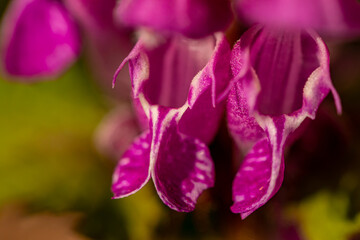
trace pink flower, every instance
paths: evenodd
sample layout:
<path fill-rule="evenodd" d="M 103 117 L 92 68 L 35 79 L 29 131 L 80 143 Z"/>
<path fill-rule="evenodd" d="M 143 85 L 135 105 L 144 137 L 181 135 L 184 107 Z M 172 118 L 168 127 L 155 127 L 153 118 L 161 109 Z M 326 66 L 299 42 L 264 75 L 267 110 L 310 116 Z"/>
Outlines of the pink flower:
<path fill-rule="evenodd" d="M 227 112 L 228 126 L 233 137 L 239 147 L 244 151 L 246 155 L 238 171 L 233 183 L 233 199 L 234 203 L 231 209 L 234 213 L 240 213 L 243 219 L 263 205 L 277 192 L 283 180 L 284 162 L 284 146 L 289 135 L 308 117 L 313 119 L 320 104 L 329 92 L 333 94 L 338 112 L 341 112 L 340 99 L 331 82 L 329 71 L 329 58 L 328 51 L 324 43 L 316 33 L 311 31 L 283 31 L 257 25 L 246 32 L 236 44 L 232 51 L 231 64 L 233 76 L 233 84 L 228 99 Z"/>
<path fill-rule="evenodd" d="M 80 37 L 74 21 L 62 4 L 58 1 L 50 0 L 15 0 L 10 6 L 3 21 L 2 42 L 4 70 L 11 75 L 24 78 L 30 78 L 34 79 L 57 75 L 70 66 L 76 59 L 80 51 Z"/>
<path fill-rule="evenodd" d="M 203 190 L 213 186 L 214 182 L 214 168 L 209 151 L 206 144 L 210 142 L 217 130 L 225 105 L 225 101 L 218 101 L 218 97 L 225 89 L 229 80 L 230 67 L 229 63 L 230 51 L 227 41 L 221 33 L 198 40 L 191 40 L 180 37 L 148 39 L 143 34 L 132 51 L 122 64 L 119 69 L 128 61 L 132 83 L 134 104 L 146 130 L 133 143 L 120 160 L 114 173 L 112 190 L 115 198 L 125 197 L 136 192 L 152 178 L 158 193 L 163 202 L 171 208 L 178 211 L 193 211 L 196 201 Z"/>

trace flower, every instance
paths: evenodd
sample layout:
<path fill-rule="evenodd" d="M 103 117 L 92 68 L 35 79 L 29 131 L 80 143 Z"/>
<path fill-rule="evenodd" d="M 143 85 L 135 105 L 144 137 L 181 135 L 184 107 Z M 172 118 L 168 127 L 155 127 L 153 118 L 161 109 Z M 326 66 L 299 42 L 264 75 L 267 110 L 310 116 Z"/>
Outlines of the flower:
<path fill-rule="evenodd" d="M 170 32 L 183 34 L 185 36 L 193 38 L 199 38 L 204 37 L 217 31 L 225 30 L 229 25 L 232 19 L 232 14 L 229 0 L 175 0 L 171 1 L 165 0 L 123 0 L 119 2 L 116 14 L 120 22 L 130 26 L 141 27 L 148 27 L 164 33 Z"/>
<path fill-rule="evenodd" d="M 336 36 L 345 36 L 360 35 L 360 3 L 356 0 L 328 0 L 324 1 L 320 0 L 242 0 L 236 0 L 235 7 L 240 16 L 244 19 L 249 21 L 268 25 L 294 28 L 313 28 L 327 35 Z"/>
<path fill-rule="evenodd" d="M 32 81 L 44 80 L 46 78 L 54 78 L 63 72 L 76 61 L 82 46 L 82 41 L 81 37 L 85 36 L 88 50 L 89 62 L 96 66 L 92 69 L 99 79 L 111 79 L 113 73 L 117 66 L 119 56 L 124 56 L 131 48 L 129 32 L 117 26 L 113 20 L 112 13 L 116 3 L 115 0 L 98 1 L 88 0 L 66 0 L 62 1 L 52 0 L 15 0 L 9 7 L 2 26 L 2 60 L 5 72 L 21 80 Z M 130 91 L 130 87 L 123 84 L 121 95 L 128 97 L 127 93 Z M 110 90 L 109 83 L 106 87 Z M 82 29 L 84 34 L 79 33 Z"/>
<path fill-rule="evenodd" d="M 213 186 L 214 182 L 214 168 L 209 151 L 206 144 L 210 142 L 217 130 L 218 124 L 225 106 L 225 100 L 218 101 L 218 97 L 228 85 L 230 69 L 229 62 L 230 48 L 223 34 L 218 33 L 213 36 L 198 40 L 191 40 L 180 37 L 150 39 L 148 36 L 142 35 L 133 50 L 120 66 L 119 71 L 128 61 L 132 83 L 134 104 L 145 130 L 133 143 L 120 160 L 114 172 L 112 189 L 115 198 L 121 198 L 134 193 L 147 183 L 151 176 L 160 197 L 164 203 L 174 210 L 187 212 L 193 210 L 197 199 L 203 190 Z"/>
<path fill-rule="evenodd" d="M 234 203 L 231 209 L 234 213 L 240 213 L 243 219 L 263 205 L 277 192 L 283 180 L 284 162 L 284 146 L 288 137 L 302 122 L 307 117 L 314 119 L 318 107 L 327 94 L 331 91 L 334 97 L 338 113 L 342 111 L 339 97 L 331 82 L 329 70 L 329 56 L 326 46 L 319 36 L 313 31 L 294 31 L 282 30 L 256 25 L 246 32 L 235 45 L 232 51 L 231 64 L 233 79 L 233 84 L 228 98 L 227 111 L 228 126 L 233 137 L 237 144 L 246 154 L 233 182 L 233 199 Z"/>
<path fill-rule="evenodd" d="M 61 3 L 53 0 L 15 0 L 11 4 L 3 21 L 2 44 L 3 54 L 2 58 L 4 65 L 4 70 L 11 75 L 24 78 L 39 78 L 57 75 L 73 63 L 77 57 L 80 51 L 80 37 L 75 22 Z"/>

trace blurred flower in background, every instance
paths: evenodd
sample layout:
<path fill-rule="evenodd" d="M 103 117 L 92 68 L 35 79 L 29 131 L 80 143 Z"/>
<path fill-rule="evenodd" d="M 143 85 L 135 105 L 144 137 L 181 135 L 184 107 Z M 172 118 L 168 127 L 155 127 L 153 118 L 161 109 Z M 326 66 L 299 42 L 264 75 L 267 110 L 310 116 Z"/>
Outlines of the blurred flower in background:
<path fill-rule="evenodd" d="M 73 63 L 79 54 L 80 50 L 80 37 L 77 27 L 68 12 L 60 2 L 43 0 L 27 1 L 20 0 L 12 2 L 7 11 L 2 24 L 2 61 L 5 71 L 11 75 L 25 78 L 38 80 L 42 77 L 51 76 L 55 76 L 67 69 L 69 65 Z"/>
<path fill-rule="evenodd" d="M 0 239 L 287 239 L 358 239 L 360 234 L 360 130 L 359 126 L 360 52 L 360 3 L 355 0 L 304 1 L 292 0 L 102 0 L 14 0 L 1 3 L 0 161 Z M 337 115 L 333 99 L 326 97 L 329 91 L 333 93 L 337 110 L 343 109 L 341 116 Z M 135 195 L 120 199 L 112 199 L 111 185 L 116 198 L 138 191 Z M 152 175 L 155 184 L 144 185 Z M 114 73 L 117 81 L 113 89 L 111 83 Z"/>

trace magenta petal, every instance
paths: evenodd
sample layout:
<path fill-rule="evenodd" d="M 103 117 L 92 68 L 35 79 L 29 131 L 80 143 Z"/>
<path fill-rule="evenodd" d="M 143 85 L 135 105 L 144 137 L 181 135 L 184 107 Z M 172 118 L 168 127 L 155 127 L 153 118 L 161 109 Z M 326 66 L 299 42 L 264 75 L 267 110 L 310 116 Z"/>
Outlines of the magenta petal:
<path fill-rule="evenodd" d="M 233 199 L 234 203 L 231 209 L 234 213 L 241 213 L 241 218 L 245 218 L 268 201 L 278 190 L 282 184 L 284 167 L 283 152 L 283 148 L 286 137 L 284 134 L 284 119 L 283 117 L 276 120 L 268 126 L 269 130 L 266 130 L 267 134 L 267 137 L 262 139 L 257 142 L 246 156 L 233 182 Z"/>
<path fill-rule="evenodd" d="M 167 130 L 162 133 L 158 139 L 157 156 L 152 176 L 159 195 L 165 204 L 176 211 L 187 212 L 194 210 L 197 199 L 202 191 L 214 185 L 214 166 L 208 149 L 206 145 L 197 139 L 178 133 L 175 120 L 168 123 Z"/>
<path fill-rule="evenodd" d="M 114 198 L 120 198 L 125 197 L 132 194 L 136 192 L 145 185 L 148 181 L 150 177 L 150 162 L 149 158 L 150 152 L 151 135 L 149 132 L 145 132 L 137 138 L 130 147 L 124 154 L 120 160 L 115 170 L 113 175 L 113 179 L 112 190 L 114 194 Z"/>
<path fill-rule="evenodd" d="M 9 74 L 20 77 L 46 77 L 58 74 L 66 69 L 69 65 L 73 63 L 80 51 L 80 41 L 77 28 L 65 8 L 58 1 L 50 0 L 15 0 L 9 8 L 6 16 L 3 21 L 3 27 L 2 42 L 4 51 L 3 60 L 5 65 L 5 69 Z"/>
<path fill-rule="evenodd" d="M 200 38 L 218 31 L 225 30 L 228 26 L 232 18 L 232 14 L 229 0 L 175 0 L 171 1 L 165 0 L 123 0 L 119 2 L 119 6 L 117 10 L 117 14 L 121 22 L 127 25 L 139 27 L 140 26 L 145 26 L 164 32 L 177 32 L 192 38 Z"/>
<path fill-rule="evenodd" d="M 227 117 L 228 127 L 234 139 L 237 144 L 242 150 L 247 151 L 251 148 L 253 144 L 265 136 L 265 132 L 263 130 L 259 125 L 253 114 L 249 113 L 253 111 L 251 107 L 250 99 L 246 98 L 249 96 L 248 91 L 248 87 L 245 87 L 247 78 L 243 78 L 241 81 L 237 81 L 234 85 L 229 94 L 227 105 Z M 238 46 L 234 46 L 233 52 L 235 53 L 239 50 Z M 255 85 L 253 85 L 252 89 L 254 92 Z M 255 93 L 257 92 L 255 89 Z"/>
<path fill-rule="evenodd" d="M 185 104 L 189 93 L 189 89 L 194 79 L 208 64 L 212 59 L 216 46 L 220 40 L 213 36 L 197 40 L 193 40 L 185 38 L 179 36 L 165 39 L 155 38 L 154 46 L 148 46 L 148 42 L 144 35 L 139 41 L 139 47 L 135 46 L 134 50 L 138 48 L 139 52 L 130 64 L 132 74 L 134 93 L 135 97 L 137 92 L 141 91 L 147 100 L 152 105 L 159 105 L 174 108 L 179 108 Z"/>
<path fill-rule="evenodd" d="M 179 131 L 189 136 L 200 139 L 206 143 L 210 142 L 216 132 L 218 124 L 224 108 L 225 100 L 217 100 L 228 86 L 230 71 L 229 61 L 225 61 L 230 58 L 230 48 L 228 43 L 223 34 L 219 33 L 202 39 L 194 40 L 187 39 L 179 36 L 170 38 L 155 38 L 150 47 L 146 38 L 142 35 L 138 42 L 127 58 L 123 62 L 118 69 L 117 73 L 121 70 L 125 63 L 129 62 L 129 67 L 132 84 L 135 107 L 142 123 L 146 123 L 146 116 L 149 111 L 148 106 L 139 102 L 139 95 L 143 95 L 148 105 L 157 105 L 173 108 L 178 108 L 188 105 L 186 110 L 182 118 L 179 122 Z"/>
<path fill-rule="evenodd" d="M 230 71 L 229 59 L 230 55 L 230 49 L 224 35 L 220 33 L 203 39 L 193 40 L 178 36 L 169 38 L 142 35 L 133 50 L 120 66 L 114 77 L 128 61 L 129 65 L 130 75 L 132 80 L 133 96 L 134 105 L 139 115 L 143 125 L 147 125 L 151 132 L 150 166 L 153 180 L 158 193 L 163 202 L 174 210 L 186 212 L 193 210 L 197 199 L 202 191 L 214 185 L 214 167 L 206 143 L 210 142 L 216 131 L 225 106 L 224 93 L 228 86 Z"/>
<path fill-rule="evenodd" d="M 331 82 L 329 70 L 329 55 L 326 46 L 319 36 L 315 33 L 310 31 L 285 31 L 267 27 L 255 26 L 246 32 L 234 47 L 231 61 L 232 71 L 234 78 L 233 82 L 236 86 L 231 90 L 235 92 L 229 102 L 232 106 L 239 105 L 236 101 L 246 103 L 241 116 L 247 116 L 249 111 L 249 117 L 254 117 L 254 111 L 261 115 L 278 116 L 283 114 L 290 115 L 305 111 L 312 117 L 318 106 L 330 90 L 333 93 L 338 111 L 341 111 L 340 101 L 334 88 Z M 235 99 L 238 95 L 240 99 Z M 229 111 L 234 111 L 230 107 Z"/>
<path fill-rule="evenodd" d="M 217 131 L 220 119 L 222 117 L 226 102 L 226 98 L 220 99 L 221 96 L 225 91 L 229 84 L 230 74 L 230 63 L 226 60 L 230 58 L 230 47 L 225 37 L 221 34 L 215 35 L 216 44 L 210 60 L 202 70 L 196 76 L 191 83 L 188 95 L 188 101 L 189 107 L 182 117 L 179 123 L 179 130 L 186 135 L 201 139 L 205 143 L 209 143 Z"/>
<path fill-rule="evenodd" d="M 309 31 L 283 31 L 259 26 L 255 26 L 245 33 L 233 49 L 231 61 L 233 80 L 233 86 L 229 95 L 227 107 L 227 114 L 229 130 L 240 148 L 247 154 L 233 183 L 233 195 L 234 203 L 232 210 L 241 214 L 243 218 L 247 216 L 264 204 L 278 191 L 283 179 L 283 153 L 284 145 L 290 133 L 297 129 L 306 117 L 314 118 L 319 105 L 329 92 L 333 94 L 338 112 L 341 112 L 340 100 L 331 82 L 329 70 L 329 57 L 327 49 L 324 43 L 316 33 Z"/>
<path fill-rule="evenodd" d="M 360 3 L 356 0 L 279 0 L 236 0 L 236 8 L 240 16 L 252 22 L 257 22 L 269 25 L 284 27 L 309 28 L 314 28 L 329 35 L 347 35 L 360 34 Z"/>

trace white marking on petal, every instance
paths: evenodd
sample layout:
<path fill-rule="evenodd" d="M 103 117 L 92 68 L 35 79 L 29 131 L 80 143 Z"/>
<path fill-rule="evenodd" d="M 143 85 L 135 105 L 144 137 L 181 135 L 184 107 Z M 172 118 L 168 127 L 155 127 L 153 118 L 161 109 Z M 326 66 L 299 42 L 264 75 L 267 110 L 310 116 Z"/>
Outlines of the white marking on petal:
<path fill-rule="evenodd" d="M 253 171 L 254 169 L 254 168 L 250 166 L 247 166 L 242 169 L 245 171 Z"/>
<path fill-rule="evenodd" d="M 130 159 L 128 158 L 123 158 L 122 160 L 121 158 L 120 165 L 124 166 L 122 165 L 126 165 L 130 163 Z"/>
<path fill-rule="evenodd" d="M 204 164 L 200 162 L 196 162 L 195 164 L 196 168 L 197 168 L 199 169 L 207 172 L 208 171 L 211 169 L 211 166 Z"/>
<path fill-rule="evenodd" d="M 243 202 L 241 201 L 245 200 L 245 196 L 243 195 L 238 195 L 236 196 L 235 197 L 235 201 L 238 202 Z"/>
<path fill-rule="evenodd" d="M 203 180 L 205 179 L 205 176 L 202 174 L 198 173 L 196 176 L 198 179 Z"/>
<path fill-rule="evenodd" d="M 203 150 L 201 150 L 196 153 L 196 158 L 200 160 L 204 160 L 207 159 L 206 154 L 205 156 L 205 151 Z"/>
<path fill-rule="evenodd" d="M 122 181 L 115 186 L 118 188 L 126 187 L 130 185 L 129 181 L 125 180 Z"/>
<path fill-rule="evenodd" d="M 119 177 L 119 174 L 116 170 L 113 174 L 112 178 L 112 182 L 114 183 L 118 181 Z"/>
<path fill-rule="evenodd" d="M 143 148 L 149 148 L 149 144 L 147 142 L 143 142 L 142 145 Z"/>

